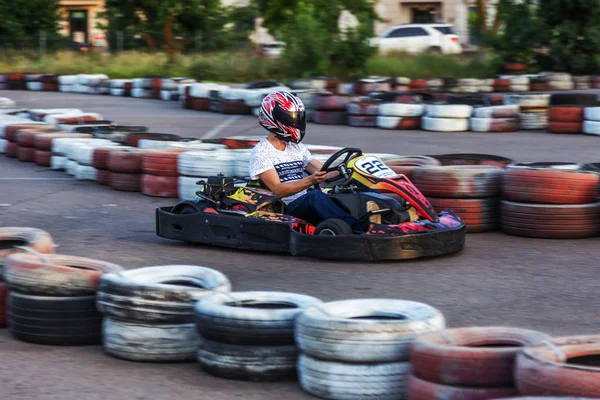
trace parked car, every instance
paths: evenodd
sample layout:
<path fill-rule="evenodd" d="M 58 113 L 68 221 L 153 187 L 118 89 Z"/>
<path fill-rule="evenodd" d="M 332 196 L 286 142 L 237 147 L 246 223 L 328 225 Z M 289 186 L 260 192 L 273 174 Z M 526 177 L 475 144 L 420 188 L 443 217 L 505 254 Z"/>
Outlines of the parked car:
<path fill-rule="evenodd" d="M 378 47 L 381 53 L 385 53 L 393 51 L 402 51 L 410 53 L 415 53 L 432 52 L 446 54 L 458 54 L 462 53 L 462 48 L 457 35 L 452 26 L 447 24 L 408 24 L 393 27 L 378 37 L 371 39 L 371 45 Z"/>

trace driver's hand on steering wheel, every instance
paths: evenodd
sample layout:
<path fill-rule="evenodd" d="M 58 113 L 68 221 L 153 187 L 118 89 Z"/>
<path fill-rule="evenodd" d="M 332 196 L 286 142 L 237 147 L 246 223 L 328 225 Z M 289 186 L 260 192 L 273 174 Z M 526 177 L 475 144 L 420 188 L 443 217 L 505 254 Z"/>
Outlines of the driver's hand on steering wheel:
<path fill-rule="evenodd" d="M 311 184 L 315 185 L 316 184 L 320 184 L 324 182 L 327 177 L 327 173 L 324 171 L 316 171 L 309 177 L 310 179 Z"/>

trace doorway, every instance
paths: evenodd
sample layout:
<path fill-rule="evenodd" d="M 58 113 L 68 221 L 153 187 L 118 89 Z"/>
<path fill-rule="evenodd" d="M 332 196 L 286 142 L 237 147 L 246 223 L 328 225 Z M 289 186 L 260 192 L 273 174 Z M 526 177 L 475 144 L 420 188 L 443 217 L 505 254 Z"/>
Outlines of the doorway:
<path fill-rule="evenodd" d="M 422 24 L 429 23 L 434 23 L 434 17 L 436 12 L 434 7 L 411 7 L 412 15 L 412 23 Z"/>
<path fill-rule="evenodd" d="M 89 39 L 88 36 L 88 10 L 69 10 L 69 35 L 71 40 L 76 42 L 81 43 L 87 44 Z"/>

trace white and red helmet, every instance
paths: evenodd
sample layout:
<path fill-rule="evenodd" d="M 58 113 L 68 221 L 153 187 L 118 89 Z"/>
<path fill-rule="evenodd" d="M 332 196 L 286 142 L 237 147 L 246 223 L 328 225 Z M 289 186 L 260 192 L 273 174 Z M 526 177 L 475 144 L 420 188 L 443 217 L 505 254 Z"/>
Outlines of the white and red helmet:
<path fill-rule="evenodd" d="M 268 95 L 263 99 L 258 116 L 259 124 L 267 130 L 279 136 L 284 140 L 290 142 L 299 143 L 304 137 L 306 129 L 306 114 L 304 105 L 300 99 L 295 95 L 289 92 L 283 91 L 278 91 Z"/>

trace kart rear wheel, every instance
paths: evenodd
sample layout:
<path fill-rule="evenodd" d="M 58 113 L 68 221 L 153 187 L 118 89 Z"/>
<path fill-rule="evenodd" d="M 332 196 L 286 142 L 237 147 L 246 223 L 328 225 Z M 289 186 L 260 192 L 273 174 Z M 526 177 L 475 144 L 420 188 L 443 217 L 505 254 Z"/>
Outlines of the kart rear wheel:
<path fill-rule="evenodd" d="M 344 221 L 339 219 L 327 219 L 319 224 L 316 228 L 315 234 L 318 235 L 339 236 L 340 235 L 349 235 L 353 233 L 352 229 L 350 225 Z"/>
<path fill-rule="evenodd" d="M 179 215 L 186 214 L 195 214 L 200 212 L 200 210 L 197 205 L 188 202 L 184 203 L 181 203 L 175 206 L 172 212 L 176 214 L 181 214 Z"/>

